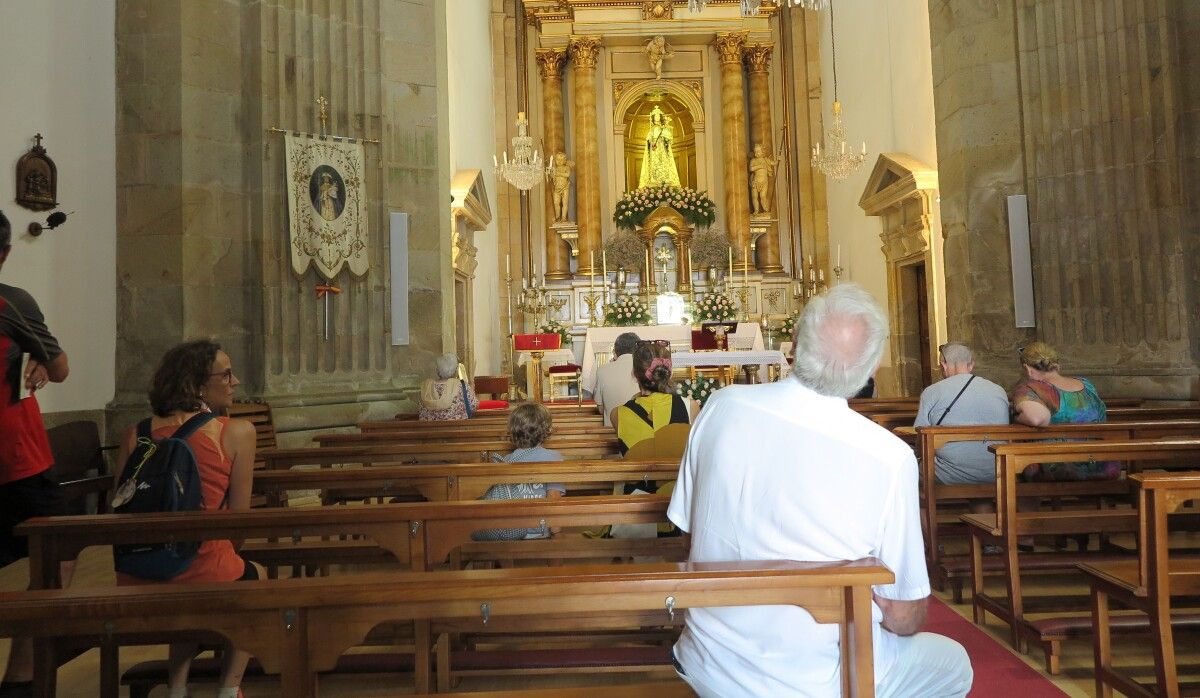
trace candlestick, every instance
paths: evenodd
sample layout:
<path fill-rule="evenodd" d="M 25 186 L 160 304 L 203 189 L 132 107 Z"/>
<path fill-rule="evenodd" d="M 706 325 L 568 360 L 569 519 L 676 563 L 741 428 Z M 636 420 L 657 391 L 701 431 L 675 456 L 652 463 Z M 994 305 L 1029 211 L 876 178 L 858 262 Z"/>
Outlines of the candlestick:
<path fill-rule="evenodd" d="M 818 274 L 817 278 L 818 282 L 823 283 L 824 283 L 825 280 L 823 272 L 823 269 L 818 269 Z"/>
<path fill-rule="evenodd" d="M 651 264 L 651 259 L 649 247 L 645 251 L 645 261 L 643 285 L 648 289 L 650 286 L 650 282 L 652 279 L 651 275 L 653 271 Z"/>
<path fill-rule="evenodd" d="M 692 252 L 689 246 L 687 253 L 687 275 L 689 286 L 691 286 L 693 282 L 692 275 L 693 268 L 692 257 Z"/>

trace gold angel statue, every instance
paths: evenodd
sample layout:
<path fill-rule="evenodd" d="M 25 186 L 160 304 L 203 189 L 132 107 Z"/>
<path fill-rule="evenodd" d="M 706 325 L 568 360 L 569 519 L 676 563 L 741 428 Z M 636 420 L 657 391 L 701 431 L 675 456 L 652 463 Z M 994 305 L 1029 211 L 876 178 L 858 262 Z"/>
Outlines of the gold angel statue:
<path fill-rule="evenodd" d="M 649 40 L 645 46 L 644 50 L 651 68 L 655 74 L 657 79 L 661 79 L 662 75 L 663 61 L 674 56 L 673 47 L 667 43 L 664 36 L 658 35 Z"/>
<path fill-rule="evenodd" d="M 670 124 L 670 118 L 656 105 L 649 114 L 650 128 L 647 134 L 638 187 L 640 188 L 665 184 L 681 186 L 677 166 L 672 152 L 673 130 Z"/>

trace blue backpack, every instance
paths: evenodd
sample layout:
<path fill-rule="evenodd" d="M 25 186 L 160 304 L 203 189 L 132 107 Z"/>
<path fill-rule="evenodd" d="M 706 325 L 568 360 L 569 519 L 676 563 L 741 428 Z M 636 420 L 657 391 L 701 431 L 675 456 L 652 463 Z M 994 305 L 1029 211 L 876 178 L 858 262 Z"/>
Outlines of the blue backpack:
<path fill-rule="evenodd" d="M 204 509 L 201 480 L 195 455 L 186 440 L 211 420 L 214 416 L 208 411 L 193 415 L 170 436 L 160 441 L 151 439 L 151 419 L 138 423 L 136 447 L 127 459 L 112 501 L 113 513 L 137 513 L 195 511 Z M 198 551 L 199 541 L 165 543 L 113 545 L 115 571 L 142 579 L 160 581 L 170 580 L 188 568 Z"/>

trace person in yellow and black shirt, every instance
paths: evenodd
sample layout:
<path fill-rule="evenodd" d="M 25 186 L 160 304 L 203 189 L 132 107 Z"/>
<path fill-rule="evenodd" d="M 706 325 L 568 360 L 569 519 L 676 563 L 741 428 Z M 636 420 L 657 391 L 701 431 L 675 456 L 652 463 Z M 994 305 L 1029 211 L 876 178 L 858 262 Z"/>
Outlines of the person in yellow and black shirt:
<path fill-rule="evenodd" d="M 638 383 L 639 391 L 633 398 L 613 410 L 611 420 L 617 432 L 620 453 L 624 455 L 634 445 L 646 439 L 653 438 L 658 431 L 670 424 L 689 424 L 691 417 L 688 406 L 684 399 L 673 392 L 671 381 L 672 363 L 669 341 L 665 340 L 640 340 L 633 350 L 633 374 Z"/>

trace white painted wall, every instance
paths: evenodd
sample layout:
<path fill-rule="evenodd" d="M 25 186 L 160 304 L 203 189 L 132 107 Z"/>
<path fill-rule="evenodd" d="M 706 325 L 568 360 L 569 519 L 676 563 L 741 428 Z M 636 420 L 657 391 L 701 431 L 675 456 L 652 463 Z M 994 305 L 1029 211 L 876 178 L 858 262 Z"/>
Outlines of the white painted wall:
<path fill-rule="evenodd" d="M 102 409 L 114 395 L 115 344 L 115 41 L 115 0 L 37 0 L 0 0 L 0 27 L 4 27 L 0 41 L 0 136 L 0 205 L 14 227 L 13 251 L 0 274 L 0 281 L 27 289 L 40 304 L 49 326 L 68 354 L 72 373 L 64 384 L 51 386 L 38 396 L 44 412 Z M 74 212 L 63 226 L 34 239 L 24 231 L 32 220 L 44 220 L 48 212 L 33 212 L 15 205 L 15 165 L 39 131 L 58 169 L 58 198 L 63 212 Z"/>
<path fill-rule="evenodd" d="M 493 174 L 494 136 L 491 124 L 494 120 L 490 16 L 491 0 L 454 0 L 447 4 L 449 91 L 451 172 L 466 169 L 482 169 L 493 217 L 497 215 L 496 193 L 498 185 Z M 475 234 L 478 264 L 474 285 L 474 315 L 475 375 L 496 375 L 500 372 L 502 348 L 507 340 L 500 327 L 500 266 L 498 258 L 498 227 L 495 218 L 485 231 Z"/>
<path fill-rule="evenodd" d="M 937 154 L 927 0 L 835 0 L 836 41 L 838 70 L 838 87 L 848 139 L 856 149 L 866 140 L 868 158 L 864 166 L 844 182 L 827 181 L 831 261 L 835 261 L 836 249 L 841 245 L 842 264 L 847 270 L 841 278 L 859 283 L 887 308 L 887 277 L 880 239 L 881 219 L 867 216 L 857 205 L 879 152 L 899 152 L 908 154 L 936 168 Z M 821 40 L 824 119 L 827 126 L 832 123 L 833 77 L 829 11 L 823 11 Z M 936 259 L 940 259 L 941 234 L 939 210 L 935 202 L 933 228 Z M 927 270 L 932 283 L 944 283 L 943 269 Z M 890 366 L 891 356 L 884 356 L 884 366 Z M 936 311 L 944 317 L 944 306 Z"/>

